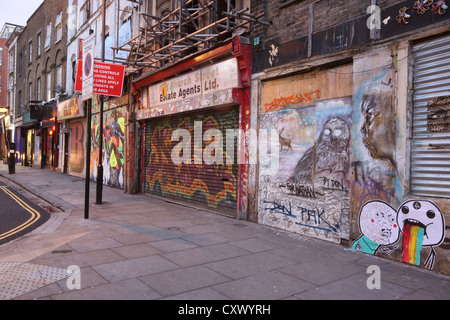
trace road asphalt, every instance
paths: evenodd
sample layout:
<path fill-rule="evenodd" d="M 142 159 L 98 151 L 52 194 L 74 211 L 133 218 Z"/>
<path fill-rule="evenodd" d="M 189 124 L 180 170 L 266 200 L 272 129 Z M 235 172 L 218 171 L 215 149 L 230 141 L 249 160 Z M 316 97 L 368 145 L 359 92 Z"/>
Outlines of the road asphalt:
<path fill-rule="evenodd" d="M 29 200 L 20 193 L 0 182 L 0 245 L 6 243 L 22 236 L 32 231 L 47 221 L 50 217 L 50 213 Z"/>
<path fill-rule="evenodd" d="M 91 182 L 89 219 L 84 219 L 85 183 L 84 179 L 47 170 L 17 166 L 15 174 L 9 174 L 7 166 L 0 163 L 0 181 L 39 205 L 51 211 L 49 220 L 31 232 L 0 246 L 0 299 L 30 300 L 34 299 L 57 300 L 124 300 L 221 301 L 251 301 L 306 300 L 450 300 L 450 277 L 409 265 L 349 250 L 347 246 L 300 236 L 255 223 L 233 219 L 211 212 L 172 203 L 144 195 L 128 195 L 119 189 L 103 187 L 103 205 L 95 205 L 95 183 Z M 191 309 L 186 305 L 177 313 L 201 312 L 207 309 Z M 225 313 L 232 310 L 220 308 L 216 312 Z"/>

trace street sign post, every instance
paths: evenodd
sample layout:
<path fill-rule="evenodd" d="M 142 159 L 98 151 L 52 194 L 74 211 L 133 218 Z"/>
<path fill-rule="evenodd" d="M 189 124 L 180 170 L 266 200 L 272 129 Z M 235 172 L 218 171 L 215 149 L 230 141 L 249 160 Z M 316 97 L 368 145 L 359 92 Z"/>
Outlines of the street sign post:
<path fill-rule="evenodd" d="M 88 38 L 84 39 L 83 43 L 83 47 L 82 72 L 83 76 L 82 77 L 82 100 L 85 101 L 92 98 L 93 92 L 94 65 L 95 41 L 95 34 L 91 34 Z"/>
<path fill-rule="evenodd" d="M 91 119 L 91 114 L 93 90 L 94 61 L 95 45 L 95 34 L 91 33 L 82 43 L 82 53 L 83 53 L 81 66 L 78 70 L 82 73 L 82 101 L 88 101 L 87 110 L 88 108 L 87 139 L 86 171 L 85 192 L 85 219 L 89 219 L 89 205 L 90 183 L 90 161 Z"/>

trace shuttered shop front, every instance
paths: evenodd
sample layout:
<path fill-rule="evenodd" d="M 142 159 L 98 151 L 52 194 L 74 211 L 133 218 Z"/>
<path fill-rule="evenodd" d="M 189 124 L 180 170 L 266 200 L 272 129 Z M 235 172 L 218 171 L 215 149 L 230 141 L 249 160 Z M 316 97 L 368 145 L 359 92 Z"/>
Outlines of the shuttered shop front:
<path fill-rule="evenodd" d="M 450 54 L 450 36 L 446 36 L 416 44 L 413 49 L 414 63 L 414 95 L 413 126 L 411 172 L 411 192 L 416 195 L 442 197 L 450 197 Z"/>
<path fill-rule="evenodd" d="M 227 107 L 205 109 L 201 111 L 189 112 L 151 119 L 145 123 L 145 131 L 144 192 L 171 199 L 186 202 L 198 207 L 206 207 L 235 217 L 237 206 L 237 190 L 239 166 L 237 162 L 237 138 L 227 146 L 227 129 L 229 134 L 239 128 L 239 106 L 229 106 Z M 216 159 L 218 163 L 211 163 L 212 158 Z M 183 164 L 180 159 L 184 159 Z"/>

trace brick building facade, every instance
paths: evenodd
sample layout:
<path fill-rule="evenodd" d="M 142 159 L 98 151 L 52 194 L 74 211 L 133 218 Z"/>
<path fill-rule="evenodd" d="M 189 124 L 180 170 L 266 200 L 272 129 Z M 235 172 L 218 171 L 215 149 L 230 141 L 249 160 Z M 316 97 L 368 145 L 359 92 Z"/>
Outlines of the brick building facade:
<path fill-rule="evenodd" d="M 17 130 L 16 134 L 20 137 L 21 153 L 24 165 L 39 167 L 56 167 L 58 162 L 57 152 L 58 144 L 56 132 L 58 129 L 55 121 L 57 104 L 57 99 L 64 91 L 66 80 L 67 17 L 67 1 L 47 0 L 38 8 L 28 20 L 26 26 L 18 39 L 17 70 L 16 126 Z"/>

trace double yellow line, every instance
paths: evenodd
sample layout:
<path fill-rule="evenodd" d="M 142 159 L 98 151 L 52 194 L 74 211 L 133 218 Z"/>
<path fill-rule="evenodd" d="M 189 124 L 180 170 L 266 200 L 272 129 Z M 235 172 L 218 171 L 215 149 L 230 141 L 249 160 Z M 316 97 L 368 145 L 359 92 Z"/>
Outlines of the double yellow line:
<path fill-rule="evenodd" d="M 4 192 L 14 200 L 23 208 L 31 214 L 31 216 L 26 222 L 7 232 L 2 234 L 0 234 L 0 240 L 4 239 L 17 233 L 28 227 L 34 223 L 41 217 L 40 213 L 31 207 L 21 199 L 9 190 L 4 186 L 0 186 L 0 190 Z"/>

